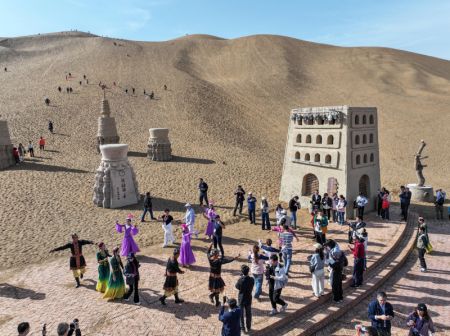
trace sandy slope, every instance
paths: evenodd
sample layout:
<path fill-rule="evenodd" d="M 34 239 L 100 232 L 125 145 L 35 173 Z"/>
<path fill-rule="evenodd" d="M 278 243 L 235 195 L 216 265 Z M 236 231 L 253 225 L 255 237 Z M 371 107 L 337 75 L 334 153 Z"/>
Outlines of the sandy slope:
<path fill-rule="evenodd" d="M 381 167 L 383 183 L 390 188 L 415 180 L 412 156 L 422 138 L 427 141 L 426 154 L 430 156 L 425 174 L 428 183 L 450 189 L 447 167 L 450 157 L 449 144 L 450 62 L 434 58 L 396 50 L 379 48 L 342 48 L 305 42 L 285 37 L 261 35 L 229 40 L 204 35 L 190 36 L 160 43 L 113 40 L 80 33 L 57 33 L 52 34 L 0 40 L 0 68 L 7 66 L 9 71 L 0 73 L 0 116 L 8 121 L 14 143 L 36 141 L 41 134 L 47 136 L 50 151 L 21 167 L 0 172 L 0 214 L 4 244 L 0 245 L 3 266 L 45 260 L 49 249 L 66 241 L 69 232 L 78 231 L 82 237 L 114 243 L 120 243 L 120 236 L 113 232 L 113 219 L 124 217 L 129 210 L 105 210 L 93 207 L 91 203 L 94 172 L 100 161 L 95 149 L 96 120 L 100 113 L 101 91 L 97 84 L 101 81 L 111 86 L 114 80 L 120 85 L 107 93 L 122 141 L 130 145 L 130 159 L 136 170 L 141 192 L 151 190 L 156 197 L 156 209 L 168 206 L 180 212 L 185 201 L 195 202 L 197 177 L 203 176 L 210 185 L 210 197 L 227 208 L 233 204 L 232 192 L 238 182 L 248 190 L 266 194 L 273 205 L 277 198 L 290 108 L 299 106 L 347 105 L 378 106 L 380 119 Z M 175 160 L 167 163 L 149 162 L 145 156 L 149 127 L 169 127 Z M 159 225 L 146 223 L 137 241 L 144 245 L 158 242 L 162 234 Z M 69 71 L 76 77 L 69 82 L 75 92 L 71 95 L 58 93 L 56 87 L 69 85 L 64 76 Z M 51 136 L 46 131 L 47 119 L 53 119 L 58 134 Z M 151 101 L 142 95 L 144 87 L 147 92 L 154 90 L 158 99 Z M 136 96 L 125 95 L 122 89 L 136 87 Z M 85 73 L 91 84 L 79 86 L 78 82 Z M 47 95 L 54 106 L 45 108 L 43 100 Z M 161 90 L 164 83 L 170 87 L 168 91 Z"/>

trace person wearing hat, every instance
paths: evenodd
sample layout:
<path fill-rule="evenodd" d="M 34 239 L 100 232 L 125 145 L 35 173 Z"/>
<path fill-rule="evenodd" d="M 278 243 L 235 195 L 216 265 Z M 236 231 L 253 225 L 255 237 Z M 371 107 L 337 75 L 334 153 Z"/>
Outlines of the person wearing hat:
<path fill-rule="evenodd" d="M 256 217 L 255 213 L 256 209 L 256 205 L 257 199 L 253 196 L 252 192 L 249 192 L 248 194 L 247 201 L 248 213 L 249 219 L 251 224 L 256 224 Z"/>
<path fill-rule="evenodd" d="M 141 222 L 145 222 L 145 216 L 147 212 L 150 214 L 151 220 L 156 220 L 156 218 L 154 216 L 152 208 L 152 198 L 150 194 L 150 192 L 146 192 L 146 194 L 144 200 L 144 206 L 143 213 L 141 217 Z"/>
<path fill-rule="evenodd" d="M 391 335 L 391 321 L 394 317 L 394 311 L 393 307 L 387 300 L 387 296 L 385 292 L 377 292 L 377 298 L 373 300 L 369 303 L 368 310 L 368 317 L 371 321 L 372 327 L 376 329 L 379 335 L 387 336 Z"/>
<path fill-rule="evenodd" d="M 134 302 L 136 305 L 140 305 L 139 295 L 138 290 L 138 286 L 140 278 L 139 271 L 140 264 L 134 254 L 134 253 L 130 252 L 127 257 L 127 263 L 124 269 L 124 273 L 126 280 L 126 282 L 129 287 L 128 291 L 125 293 L 124 298 L 125 301 L 129 301 L 129 298 L 134 290 Z"/>
<path fill-rule="evenodd" d="M 115 247 L 113 250 L 113 256 L 111 257 L 109 262 L 111 266 L 111 270 L 106 290 L 103 296 L 104 299 L 112 300 L 117 299 L 121 299 L 124 295 L 126 291 L 125 284 L 123 276 L 123 271 L 124 267 L 121 259 L 119 251 L 120 251 L 119 247 Z"/>
<path fill-rule="evenodd" d="M 236 212 L 239 206 L 239 214 L 242 215 L 243 203 L 245 199 L 245 191 L 241 185 L 238 185 L 237 189 L 234 193 L 234 194 L 236 197 L 236 201 L 235 206 L 233 212 L 233 216 L 236 216 Z"/>
<path fill-rule="evenodd" d="M 221 271 L 222 265 L 229 263 L 237 259 L 239 255 L 231 259 L 225 259 L 223 255 L 221 257 L 218 250 L 214 248 L 212 243 L 207 250 L 207 257 L 210 265 L 209 288 L 210 293 L 209 297 L 212 304 L 215 298 L 215 305 L 218 306 L 220 305 L 219 296 L 220 293 L 223 293 L 225 284 L 221 276 Z"/>
<path fill-rule="evenodd" d="M 185 300 L 180 299 L 178 295 L 178 288 L 179 284 L 177 274 L 184 274 L 185 272 L 180 269 L 178 262 L 178 258 L 181 252 L 177 248 L 173 250 L 173 255 L 168 259 L 165 274 L 165 281 L 163 287 L 164 291 L 164 295 L 158 298 L 162 305 L 166 305 L 166 298 L 174 295 L 175 299 L 175 303 L 183 303 Z"/>
<path fill-rule="evenodd" d="M 158 217 L 158 220 L 162 222 L 162 226 L 164 233 L 164 242 L 162 247 L 164 248 L 168 246 L 169 242 L 173 245 L 175 243 L 175 239 L 173 235 L 172 226 L 173 217 L 170 215 L 170 211 L 169 209 L 165 209 L 163 214 Z"/>
<path fill-rule="evenodd" d="M 419 303 L 416 308 L 415 311 L 410 314 L 407 319 L 407 325 L 410 329 L 408 336 L 426 336 L 431 335 L 431 333 L 436 333 L 433 322 L 428 312 L 427 306 L 423 303 Z"/>
<path fill-rule="evenodd" d="M 241 309 L 237 306 L 237 302 L 235 299 L 231 299 L 227 300 L 224 296 L 224 303 L 221 308 L 219 314 L 219 319 L 223 324 L 221 335 L 224 336 L 241 336 L 240 323 L 240 319 L 242 314 Z M 227 307 L 229 311 L 225 312 L 225 310 Z"/>
<path fill-rule="evenodd" d="M 137 225 L 132 225 L 132 219 L 135 217 L 131 214 L 128 214 L 126 218 L 126 224 L 120 224 L 117 219 L 115 224 L 116 228 L 116 232 L 120 233 L 124 232 L 124 237 L 122 241 L 121 248 L 121 256 L 127 257 L 130 252 L 135 253 L 139 252 L 140 250 L 138 246 L 134 240 L 133 236 L 137 235 L 139 231 Z"/>
<path fill-rule="evenodd" d="M 190 203 L 186 203 L 185 205 L 186 211 L 184 219 L 184 221 L 188 228 L 190 233 L 195 234 L 198 239 L 198 233 L 194 233 L 195 217 L 195 212 Z"/>
<path fill-rule="evenodd" d="M 310 263 L 310 271 L 312 275 L 312 287 L 315 298 L 324 295 L 324 289 L 325 275 L 324 271 L 325 259 L 324 250 L 322 244 L 317 243 L 312 246 L 315 248 L 315 253 L 311 256 Z"/>
<path fill-rule="evenodd" d="M 70 269 L 72 270 L 76 283 L 76 288 L 80 288 L 80 278 L 83 279 L 83 276 L 86 270 L 86 262 L 84 257 L 82 253 L 82 249 L 83 245 L 94 244 L 94 241 L 84 240 L 79 240 L 78 235 L 75 233 L 71 235 L 72 242 L 66 244 L 62 246 L 56 248 L 50 251 L 50 253 L 67 249 L 71 249 L 71 256 L 69 261 Z"/>
<path fill-rule="evenodd" d="M 241 331 L 249 333 L 251 331 L 252 313 L 251 309 L 252 299 L 252 291 L 255 283 L 254 278 L 250 277 L 249 274 L 250 268 L 245 264 L 241 266 L 241 272 L 242 274 L 235 286 L 239 291 L 238 298 L 238 304 L 241 310 L 241 316 L 240 321 Z"/>
<path fill-rule="evenodd" d="M 269 215 L 270 210 L 268 202 L 266 199 L 267 198 L 263 196 L 261 199 L 261 214 L 262 220 L 261 224 L 262 230 L 270 230 L 271 228 L 270 222 Z"/>
<path fill-rule="evenodd" d="M 99 250 L 96 255 L 98 264 L 98 281 L 96 287 L 96 291 L 103 293 L 107 290 L 106 289 L 110 273 L 110 267 L 108 257 L 111 257 L 104 243 L 100 242 L 98 245 Z"/>

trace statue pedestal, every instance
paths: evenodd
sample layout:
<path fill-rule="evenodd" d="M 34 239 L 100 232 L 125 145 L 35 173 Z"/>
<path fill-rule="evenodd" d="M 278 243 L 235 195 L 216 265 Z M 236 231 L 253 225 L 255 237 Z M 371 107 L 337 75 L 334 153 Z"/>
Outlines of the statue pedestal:
<path fill-rule="evenodd" d="M 434 198 L 433 187 L 431 186 L 419 186 L 416 184 L 408 184 L 407 186 L 410 190 L 412 194 L 411 200 L 415 201 L 424 202 L 434 202 Z"/>
<path fill-rule="evenodd" d="M 148 148 L 147 155 L 150 160 L 157 161 L 167 161 L 171 160 L 172 156 L 171 144 L 168 137 L 169 129 L 165 128 L 150 128 L 149 131 L 150 135 L 148 143 Z"/>

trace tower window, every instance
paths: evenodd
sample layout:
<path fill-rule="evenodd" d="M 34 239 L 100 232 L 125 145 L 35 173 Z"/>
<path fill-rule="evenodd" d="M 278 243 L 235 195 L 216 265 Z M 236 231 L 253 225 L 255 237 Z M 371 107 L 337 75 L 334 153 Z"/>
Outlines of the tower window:
<path fill-rule="evenodd" d="M 299 143 L 301 143 L 302 138 L 301 134 L 298 134 L 296 138 L 296 142 Z"/>
<path fill-rule="evenodd" d="M 305 154 L 305 156 L 304 160 L 306 161 L 310 161 L 310 154 L 306 153 L 308 154 Z"/>
<path fill-rule="evenodd" d="M 360 155 L 356 155 L 356 163 L 358 166 L 361 162 L 361 160 Z"/>
<path fill-rule="evenodd" d="M 327 156 L 326 154 L 325 161 L 326 164 L 330 164 L 331 162 L 331 155 L 328 154 Z"/>
<path fill-rule="evenodd" d="M 355 124 L 358 125 L 359 123 L 359 115 L 356 115 L 355 118 Z"/>
<path fill-rule="evenodd" d="M 369 122 L 370 124 L 374 124 L 374 117 L 375 116 L 371 115 L 369 117 Z"/>
<path fill-rule="evenodd" d="M 374 141 L 374 135 L 371 133 L 369 136 L 369 143 L 373 143 Z"/>
<path fill-rule="evenodd" d="M 300 160 L 300 152 L 296 152 L 295 154 L 295 158 L 296 160 Z"/>
<path fill-rule="evenodd" d="M 364 154 L 363 159 L 363 163 L 367 163 L 367 154 Z"/>
<path fill-rule="evenodd" d="M 374 155 L 372 152 L 370 155 L 370 162 L 374 162 Z"/>
<path fill-rule="evenodd" d="M 362 124 L 366 124 L 367 123 L 367 119 L 366 115 L 363 115 L 362 120 Z"/>
<path fill-rule="evenodd" d="M 322 144 L 322 136 L 321 135 L 317 135 L 316 140 L 316 144 Z"/>
<path fill-rule="evenodd" d="M 312 141 L 311 135 L 307 135 L 306 138 L 306 143 L 311 143 Z"/>
<path fill-rule="evenodd" d="M 314 161 L 315 162 L 320 162 L 320 154 L 315 154 Z"/>
<path fill-rule="evenodd" d="M 358 145 L 360 144 L 360 139 L 359 135 L 356 135 L 355 138 L 355 144 Z"/>
<path fill-rule="evenodd" d="M 365 133 L 362 138 L 362 143 L 365 144 L 367 143 L 367 137 Z"/>
<path fill-rule="evenodd" d="M 333 135 L 329 135 L 327 138 L 327 144 L 330 145 L 334 144 L 334 139 Z"/>

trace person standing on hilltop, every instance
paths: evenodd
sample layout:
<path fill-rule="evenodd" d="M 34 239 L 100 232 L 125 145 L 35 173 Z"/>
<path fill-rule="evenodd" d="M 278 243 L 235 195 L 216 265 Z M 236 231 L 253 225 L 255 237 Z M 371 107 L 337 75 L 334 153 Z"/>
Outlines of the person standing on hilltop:
<path fill-rule="evenodd" d="M 244 203 L 245 195 L 245 191 L 241 185 L 238 185 L 237 189 L 234 193 L 235 197 L 236 195 L 236 199 L 235 206 L 233 212 L 233 216 L 236 216 L 236 212 L 239 206 L 239 214 L 242 215 L 243 201 Z"/>
<path fill-rule="evenodd" d="M 49 120 L 48 125 L 48 130 L 51 131 L 49 132 L 53 134 L 54 129 L 53 124 L 53 122 Z"/>
<path fill-rule="evenodd" d="M 167 90 L 167 85 L 166 84 L 164 85 L 164 90 Z M 5 68 L 6 69 L 6 68 Z M 6 71 L 6 70 L 5 70 Z"/>
<path fill-rule="evenodd" d="M 150 192 L 147 192 L 145 197 L 144 200 L 144 206 L 143 213 L 141 217 L 141 222 L 145 222 L 145 216 L 148 211 L 152 220 L 156 220 L 156 218 L 154 216 L 152 208 L 152 198 L 150 194 Z"/>
<path fill-rule="evenodd" d="M 95 244 L 91 241 L 87 240 L 79 240 L 77 233 L 71 235 L 72 242 L 66 244 L 56 248 L 50 251 L 50 253 L 67 249 L 71 249 L 71 255 L 69 264 L 76 282 L 76 288 L 80 288 L 80 278 L 83 279 L 83 276 L 86 270 L 86 262 L 84 257 L 82 253 L 82 246 L 89 244 Z"/>
<path fill-rule="evenodd" d="M 251 224 L 256 224 L 256 217 L 255 213 L 256 209 L 256 205 L 257 199 L 253 196 L 252 192 L 250 192 L 248 193 L 247 202 L 248 213 L 249 219 Z"/>
<path fill-rule="evenodd" d="M 207 205 L 209 204 L 208 197 L 208 184 L 202 179 L 204 178 L 200 178 L 199 181 L 198 187 L 199 193 L 199 202 L 200 206 L 203 206 L 203 201 L 205 201 L 205 205 Z"/>

